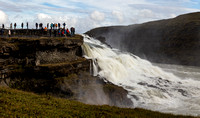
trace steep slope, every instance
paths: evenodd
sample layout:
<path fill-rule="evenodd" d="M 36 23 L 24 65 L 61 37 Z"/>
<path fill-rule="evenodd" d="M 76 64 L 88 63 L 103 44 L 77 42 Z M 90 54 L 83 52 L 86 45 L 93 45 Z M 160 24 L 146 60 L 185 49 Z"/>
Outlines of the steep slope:
<path fill-rule="evenodd" d="M 128 51 L 143 58 L 145 58 L 153 62 L 160 63 L 171 63 L 176 64 L 196 66 L 200 66 L 200 62 L 198 61 L 200 58 L 199 53 L 200 55 L 200 41 L 199 43 L 200 37 L 200 12 L 195 12 L 197 13 L 192 13 L 178 16 L 178 17 L 171 19 L 156 21 L 133 25 L 125 26 L 99 27 L 85 33 L 107 43 L 113 47 L 120 49 L 124 51 Z"/>
<path fill-rule="evenodd" d="M 96 118 L 105 117 L 125 117 L 146 118 L 178 118 L 192 118 L 194 117 L 186 116 L 175 116 L 170 114 L 166 114 L 155 112 L 150 111 L 136 108 L 137 109 L 120 108 L 108 106 L 107 105 L 101 106 L 88 105 L 80 103 L 75 101 L 71 101 L 66 99 L 60 99 L 45 95 L 38 95 L 13 89 L 0 87 L 0 117 L 53 117 L 98 117 Z"/>

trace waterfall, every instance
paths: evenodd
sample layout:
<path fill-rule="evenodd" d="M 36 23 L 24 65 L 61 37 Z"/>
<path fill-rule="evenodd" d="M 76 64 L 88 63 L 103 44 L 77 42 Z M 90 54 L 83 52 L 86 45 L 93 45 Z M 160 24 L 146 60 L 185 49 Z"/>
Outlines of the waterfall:
<path fill-rule="evenodd" d="M 171 73 L 163 71 L 162 69 L 153 65 L 148 61 L 140 58 L 130 53 L 126 52 L 122 52 L 116 49 L 112 49 L 99 41 L 92 38 L 86 35 L 82 35 L 84 36 L 84 43 L 82 47 L 85 57 L 88 58 L 93 59 L 93 72 L 94 76 L 98 76 L 118 86 L 122 87 L 128 91 L 128 96 L 133 102 L 135 107 L 143 108 L 157 111 L 177 114 L 190 115 L 196 116 L 200 115 L 200 81 L 195 80 L 191 79 L 182 79 L 176 76 Z"/>

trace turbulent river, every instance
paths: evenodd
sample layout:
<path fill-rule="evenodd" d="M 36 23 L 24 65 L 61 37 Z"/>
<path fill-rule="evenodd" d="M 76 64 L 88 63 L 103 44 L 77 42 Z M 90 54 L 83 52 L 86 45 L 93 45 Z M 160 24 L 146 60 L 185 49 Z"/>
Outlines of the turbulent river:
<path fill-rule="evenodd" d="M 144 60 L 130 53 L 120 51 L 116 49 L 112 49 L 98 41 L 88 36 L 84 35 L 84 45 L 82 46 L 84 53 L 85 57 L 93 59 L 93 75 L 97 76 L 118 86 L 122 87 L 128 91 L 128 97 L 132 100 L 134 104 L 133 108 L 137 107 L 142 108 L 163 112 L 177 114 L 200 116 L 200 69 L 190 67 L 186 68 L 182 66 L 168 65 L 153 64 L 146 60 Z"/>

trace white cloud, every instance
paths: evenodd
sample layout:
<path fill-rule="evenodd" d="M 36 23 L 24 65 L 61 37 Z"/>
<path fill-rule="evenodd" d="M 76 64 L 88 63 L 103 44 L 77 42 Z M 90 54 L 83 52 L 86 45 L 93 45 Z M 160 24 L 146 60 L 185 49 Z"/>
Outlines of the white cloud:
<path fill-rule="evenodd" d="M 8 22 L 8 18 L 7 14 L 0 10 L 0 23 L 3 24 L 4 22 L 4 24 Z"/>
<path fill-rule="evenodd" d="M 95 11 L 91 13 L 91 18 L 96 21 L 103 21 L 105 17 L 104 13 L 97 11 Z"/>
<path fill-rule="evenodd" d="M 141 23 L 151 21 L 163 19 L 166 19 L 175 17 L 181 14 L 189 13 L 198 11 L 198 9 L 186 8 L 187 7 L 178 6 L 180 7 L 174 6 L 162 6 L 158 4 L 131 4 L 133 5 L 129 5 L 130 7 L 126 10 L 128 11 L 130 11 L 125 14 L 126 19 L 130 19 L 125 23 L 133 24 L 137 23 Z"/>
<path fill-rule="evenodd" d="M 40 13 L 37 15 L 37 19 L 40 21 L 47 21 L 48 22 L 52 19 L 51 16 L 50 16 L 46 14 Z"/>
<path fill-rule="evenodd" d="M 124 19 L 123 16 L 123 14 L 121 12 L 117 11 L 112 11 L 112 13 L 116 18 L 117 16 L 118 22 L 122 23 Z"/>
<path fill-rule="evenodd" d="M 155 18 L 156 16 L 151 10 L 147 9 L 142 9 L 144 10 L 140 10 L 138 14 L 140 17 L 141 18 Z"/>

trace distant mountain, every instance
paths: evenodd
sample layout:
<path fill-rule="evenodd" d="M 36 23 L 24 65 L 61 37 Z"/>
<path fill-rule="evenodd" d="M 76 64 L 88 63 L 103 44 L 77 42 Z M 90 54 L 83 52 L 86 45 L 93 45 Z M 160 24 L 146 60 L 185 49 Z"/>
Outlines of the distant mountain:
<path fill-rule="evenodd" d="M 181 15 L 175 18 L 171 19 L 162 20 L 149 22 L 145 23 L 126 26 L 118 26 L 102 27 L 93 29 L 85 33 L 90 36 L 94 37 L 110 45 L 115 48 L 121 49 L 123 51 L 127 51 L 146 59 L 152 62 L 161 63 L 166 63 L 186 65 L 195 66 L 200 66 L 200 12 L 195 12 L 197 13 L 192 13 Z"/>

